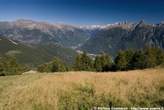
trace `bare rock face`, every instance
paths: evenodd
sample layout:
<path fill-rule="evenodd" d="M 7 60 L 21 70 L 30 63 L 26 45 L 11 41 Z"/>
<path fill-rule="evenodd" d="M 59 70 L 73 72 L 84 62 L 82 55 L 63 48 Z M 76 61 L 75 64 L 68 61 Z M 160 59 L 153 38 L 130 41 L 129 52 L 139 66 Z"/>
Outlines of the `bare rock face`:
<path fill-rule="evenodd" d="M 161 24 L 147 24 L 142 20 L 138 23 L 129 25 L 130 28 L 124 28 L 127 27 L 128 24 L 120 24 L 119 26 L 115 26 L 106 30 L 102 30 L 96 33 L 95 36 L 96 37 L 92 37 L 82 46 L 81 47 L 82 50 L 92 53 L 99 53 L 103 51 L 111 54 L 114 55 L 120 50 L 128 49 L 129 48 L 134 49 L 138 49 L 142 48 L 146 46 L 157 47 L 164 49 L 164 24 L 160 23 Z M 95 48 L 92 48 L 93 47 Z"/>
<path fill-rule="evenodd" d="M 115 55 L 119 50 L 131 48 L 134 49 L 138 49 L 142 48 L 146 46 L 150 46 L 155 47 L 164 48 L 164 23 L 162 22 L 158 24 L 146 24 L 142 19 L 140 22 L 136 23 L 130 23 L 126 21 L 112 24 L 101 25 L 81 26 L 74 26 L 62 24 L 52 24 L 45 22 L 41 22 L 21 19 L 16 21 L 10 22 L 0 22 L 0 36 L 2 36 L 21 42 L 21 43 L 33 46 L 33 45 L 48 44 L 60 45 L 61 46 L 88 52 L 92 54 L 96 54 L 102 52 L 106 52 Z"/>
<path fill-rule="evenodd" d="M 0 35 L 3 36 L 20 41 L 24 43 L 30 44 L 49 43 L 57 43 L 61 45 L 69 47 L 76 46 L 84 42 L 88 39 L 89 35 L 85 31 L 78 28 L 74 26 L 61 24 L 51 24 L 44 22 L 38 22 L 30 20 L 25 20 L 21 19 L 16 21 L 10 22 L 0 22 Z"/>

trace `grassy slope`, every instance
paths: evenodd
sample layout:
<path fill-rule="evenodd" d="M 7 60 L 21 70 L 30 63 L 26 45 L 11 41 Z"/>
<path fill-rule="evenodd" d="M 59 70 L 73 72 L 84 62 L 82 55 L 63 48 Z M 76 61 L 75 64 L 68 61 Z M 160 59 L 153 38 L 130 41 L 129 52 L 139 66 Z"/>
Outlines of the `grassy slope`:
<path fill-rule="evenodd" d="M 97 95 L 102 93 L 107 94 L 111 94 L 111 96 L 114 96 L 125 103 L 131 103 L 131 101 L 134 103 L 139 103 L 136 101 L 141 101 L 145 97 L 148 101 L 152 99 L 159 100 L 164 100 L 164 69 L 151 69 L 149 70 L 140 70 L 125 72 L 119 72 L 110 74 L 108 73 L 77 72 L 73 72 L 54 74 L 26 74 L 18 76 L 10 76 L 0 77 L 0 110 L 58 110 L 58 104 L 59 94 L 63 91 L 71 91 L 74 87 L 78 85 L 91 84 L 94 86 L 95 92 Z"/>
<path fill-rule="evenodd" d="M 48 62 L 54 58 L 54 56 L 56 56 L 60 58 L 66 62 L 72 63 L 76 54 L 77 53 L 73 50 L 68 48 L 66 48 L 56 45 L 39 45 L 36 47 L 31 47 L 24 45 L 20 43 L 17 45 L 16 45 L 12 43 L 8 40 L 0 37 L 0 55 L 3 55 L 8 53 L 12 54 L 14 50 L 16 52 L 18 53 L 14 54 L 20 63 L 32 66 L 35 66 Z"/>

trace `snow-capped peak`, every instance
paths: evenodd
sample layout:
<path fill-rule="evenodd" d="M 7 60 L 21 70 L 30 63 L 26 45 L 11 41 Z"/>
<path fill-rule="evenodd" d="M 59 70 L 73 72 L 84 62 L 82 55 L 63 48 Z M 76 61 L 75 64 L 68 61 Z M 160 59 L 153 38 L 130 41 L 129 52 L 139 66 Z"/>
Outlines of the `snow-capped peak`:
<path fill-rule="evenodd" d="M 92 29 L 90 30 L 95 29 L 105 29 L 109 27 L 120 25 L 122 23 L 117 22 L 112 24 L 96 25 L 88 25 L 80 26 L 81 29 Z"/>

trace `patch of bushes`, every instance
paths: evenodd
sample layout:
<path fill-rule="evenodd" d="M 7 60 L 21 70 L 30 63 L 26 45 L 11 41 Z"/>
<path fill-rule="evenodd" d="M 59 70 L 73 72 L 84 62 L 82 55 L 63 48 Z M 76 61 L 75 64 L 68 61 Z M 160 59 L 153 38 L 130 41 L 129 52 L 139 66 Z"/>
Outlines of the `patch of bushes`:
<path fill-rule="evenodd" d="M 38 66 L 37 70 L 40 72 L 63 72 L 67 70 L 67 69 L 66 65 L 62 62 L 63 61 L 58 58 L 56 56 L 53 60 L 53 61 L 50 62 L 42 65 Z"/>
<path fill-rule="evenodd" d="M 80 71 L 93 71 L 93 62 L 91 58 L 91 57 L 88 56 L 86 52 L 82 53 L 84 54 L 78 54 L 75 61 L 74 68 L 75 70 Z"/>
<path fill-rule="evenodd" d="M 21 72 L 24 72 L 28 70 L 29 69 L 25 66 L 18 64 L 18 63 L 14 57 L 8 56 L 2 56 L 4 57 L 0 57 L 0 76 L 13 75 L 18 75 L 23 73 Z"/>

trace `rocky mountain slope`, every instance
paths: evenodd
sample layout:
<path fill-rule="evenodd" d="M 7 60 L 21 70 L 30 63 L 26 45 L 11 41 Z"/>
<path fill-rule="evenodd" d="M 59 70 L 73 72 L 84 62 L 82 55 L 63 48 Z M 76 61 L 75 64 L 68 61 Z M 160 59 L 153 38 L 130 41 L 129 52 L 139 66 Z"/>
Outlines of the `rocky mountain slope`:
<path fill-rule="evenodd" d="M 120 50 L 132 48 L 130 49 L 139 49 L 144 47 L 147 46 L 162 48 L 164 48 L 164 24 L 162 23 L 154 25 L 150 24 L 147 24 L 142 21 L 138 22 L 140 23 L 135 24 L 127 23 L 119 24 L 114 26 L 110 26 L 106 28 L 100 30 L 95 33 L 93 37 L 90 37 L 90 39 L 80 47 L 81 50 L 86 51 L 90 53 L 94 53 L 96 54 L 102 52 L 106 52 L 111 54 L 114 55 Z"/>
<path fill-rule="evenodd" d="M 156 24 L 148 24 L 143 21 L 136 23 L 132 23 L 126 22 L 111 24 L 101 25 L 79 26 L 74 26 L 62 24 L 52 24 L 48 23 L 29 20 L 20 19 L 20 20 L 9 22 L 0 22 L 0 34 L 1 38 L 0 43 L 0 54 L 13 54 L 19 57 L 20 61 L 24 63 L 30 64 L 34 63 L 37 65 L 49 60 L 55 56 L 62 58 L 66 63 L 71 63 L 77 53 L 76 52 L 86 51 L 92 55 L 98 54 L 104 52 L 111 54 L 113 57 L 119 50 L 126 49 L 139 49 L 148 46 L 163 48 L 164 50 L 164 23 Z"/>
<path fill-rule="evenodd" d="M 29 20 L 28 20 L 21 19 L 16 21 L 10 22 L 0 22 L 0 34 L 1 36 L 5 36 L 11 39 L 13 39 L 24 43 L 31 44 L 38 44 L 55 43 L 59 44 L 63 46 L 69 47 L 73 47 L 74 48 L 87 40 L 89 36 L 89 33 L 81 29 L 74 26 L 67 25 L 61 24 L 51 24 L 44 22 L 40 22 Z"/>

